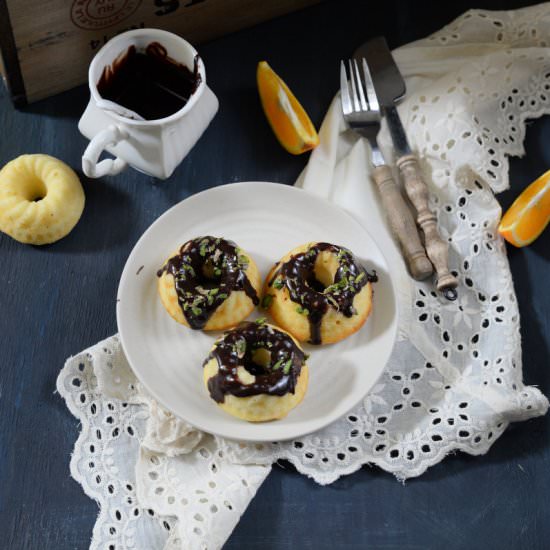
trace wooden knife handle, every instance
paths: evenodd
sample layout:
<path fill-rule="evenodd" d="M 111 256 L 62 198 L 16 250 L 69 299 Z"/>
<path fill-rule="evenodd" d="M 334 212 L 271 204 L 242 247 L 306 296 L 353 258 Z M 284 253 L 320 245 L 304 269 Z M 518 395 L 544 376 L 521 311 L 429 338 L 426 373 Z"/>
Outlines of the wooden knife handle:
<path fill-rule="evenodd" d="M 421 280 L 430 276 L 433 272 L 432 266 L 426 255 L 424 248 L 420 240 L 413 216 L 393 178 L 390 168 L 386 165 L 375 167 L 374 174 L 374 179 L 379 189 L 383 204 L 392 230 L 398 240 L 404 254 L 405 260 L 412 277 L 417 280 Z"/>
<path fill-rule="evenodd" d="M 437 226 L 437 219 L 434 213 L 429 209 L 428 196 L 428 188 L 422 178 L 417 160 L 414 155 L 405 155 L 397 160 L 397 165 L 403 177 L 406 192 L 417 213 L 417 222 L 424 233 L 426 252 L 436 271 L 437 279 L 437 289 L 441 290 L 458 287 L 458 280 L 450 273 L 448 263 L 448 245 L 440 236 Z"/>

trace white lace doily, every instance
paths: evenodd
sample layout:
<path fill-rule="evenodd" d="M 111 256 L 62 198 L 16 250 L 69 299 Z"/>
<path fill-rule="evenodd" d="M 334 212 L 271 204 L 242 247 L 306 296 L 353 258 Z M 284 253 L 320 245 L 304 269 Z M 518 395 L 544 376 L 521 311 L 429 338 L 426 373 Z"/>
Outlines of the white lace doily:
<path fill-rule="evenodd" d="M 337 99 L 330 108 L 321 130 L 321 142 L 297 183 L 310 191 L 326 196 L 355 215 L 383 247 L 393 268 L 400 295 L 400 336 L 385 372 L 362 405 L 326 429 L 296 441 L 253 445 L 218 439 L 195 430 L 158 407 L 138 386 L 115 336 L 69 360 L 58 378 L 58 389 L 83 427 L 71 461 L 71 473 L 102 509 L 93 533 L 92 548 L 220 548 L 277 458 L 285 458 L 319 483 L 329 483 L 371 462 L 401 478 L 416 476 L 454 450 L 483 455 L 510 423 L 546 413 L 548 402 L 538 389 L 522 384 L 519 315 L 504 245 L 496 230 L 501 210 L 492 193 L 508 187 L 508 155 L 522 155 L 526 119 L 550 113 L 550 3 L 511 12 L 470 11 L 434 35 L 393 52 L 407 82 L 408 95 L 399 110 L 414 150 L 419 154 L 441 232 L 449 240 L 451 265 L 460 281 L 459 300 L 450 303 L 433 291 L 431 283 L 411 281 L 388 233 L 373 185 L 369 185 L 368 145 L 345 129 Z M 379 138 L 387 159 L 392 160 L 386 129 Z"/>

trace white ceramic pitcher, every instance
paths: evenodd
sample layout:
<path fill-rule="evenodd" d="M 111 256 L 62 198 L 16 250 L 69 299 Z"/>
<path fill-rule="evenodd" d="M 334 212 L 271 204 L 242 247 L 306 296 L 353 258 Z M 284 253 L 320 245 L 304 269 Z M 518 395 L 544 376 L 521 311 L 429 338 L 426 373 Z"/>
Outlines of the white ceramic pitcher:
<path fill-rule="evenodd" d="M 153 120 L 135 120 L 124 115 L 125 109 L 100 97 L 96 87 L 105 67 L 110 66 L 117 57 L 124 54 L 132 44 L 138 51 L 142 51 L 153 42 L 159 42 L 167 51 L 168 56 L 192 70 L 198 53 L 186 40 L 172 33 L 157 29 L 139 29 L 126 32 L 112 39 L 104 45 L 91 62 L 88 75 L 91 97 L 89 103 L 78 124 L 80 132 L 91 140 L 82 157 L 82 169 L 87 176 L 93 178 L 117 174 L 129 165 L 138 170 L 161 179 L 169 177 L 200 137 L 218 110 L 218 100 L 206 84 L 205 68 L 202 59 L 198 58 L 198 72 L 200 76 L 200 83 L 187 102 L 182 108 L 165 118 Z M 98 161 L 103 150 L 113 154 L 115 158 Z"/>

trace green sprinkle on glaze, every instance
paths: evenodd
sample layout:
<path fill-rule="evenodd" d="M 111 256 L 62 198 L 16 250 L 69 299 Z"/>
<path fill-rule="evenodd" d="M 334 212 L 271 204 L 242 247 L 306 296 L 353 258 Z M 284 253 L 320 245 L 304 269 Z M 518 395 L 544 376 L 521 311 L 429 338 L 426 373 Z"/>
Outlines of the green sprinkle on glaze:
<path fill-rule="evenodd" d="M 202 257 L 206 256 L 208 245 L 208 240 L 205 239 L 201 241 L 200 245 L 199 252 Z"/>
<path fill-rule="evenodd" d="M 292 361 L 290 358 L 284 365 L 283 370 L 284 374 L 288 374 L 289 373 L 292 366 Z"/>
<path fill-rule="evenodd" d="M 349 282 L 347 277 L 343 277 L 340 281 L 329 286 L 324 289 L 323 292 L 325 295 L 345 289 L 349 284 Z"/>
<path fill-rule="evenodd" d="M 349 252 L 345 249 L 341 247 L 337 254 L 337 260 L 340 261 L 347 257 L 349 257 L 351 256 Z"/>
<path fill-rule="evenodd" d="M 246 342 L 243 338 L 236 343 L 236 350 L 238 355 L 241 356 L 245 354 L 246 350 Z"/>
<path fill-rule="evenodd" d="M 277 370 L 282 367 L 282 365 L 284 361 L 284 359 L 280 359 L 273 365 L 272 370 Z"/>
<path fill-rule="evenodd" d="M 284 283 L 282 279 L 281 278 L 277 278 L 273 283 L 273 286 L 277 289 L 279 290 L 283 288 L 284 287 Z"/>

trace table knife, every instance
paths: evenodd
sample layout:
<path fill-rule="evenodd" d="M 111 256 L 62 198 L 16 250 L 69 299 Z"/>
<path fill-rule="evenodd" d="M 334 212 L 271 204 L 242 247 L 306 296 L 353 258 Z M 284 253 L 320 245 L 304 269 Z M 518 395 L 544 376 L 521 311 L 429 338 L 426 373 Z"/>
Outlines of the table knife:
<path fill-rule="evenodd" d="M 458 282 L 448 268 L 448 245 L 440 236 L 437 226 L 437 219 L 434 213 L 430 210 L 428 200 L 428 188 L 423 179 L 416 156 L 412 153 L 396 107 L 396 102 L 406 94 L 406 86 L 384 37 L 376 37 L 359 48 L 354 55 L 355 59 L 365 58 L 373 78 L 375 91 L 387 122 L 397 159 L 396 163 L 403 178 L 405 190 L 417 213 L 417 222 L 424 234 L 426 252 L 436 271 L 437 277 L 437 289 L 443 292 L 448 299 L 456 299 L 456 289 Z"/>

